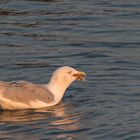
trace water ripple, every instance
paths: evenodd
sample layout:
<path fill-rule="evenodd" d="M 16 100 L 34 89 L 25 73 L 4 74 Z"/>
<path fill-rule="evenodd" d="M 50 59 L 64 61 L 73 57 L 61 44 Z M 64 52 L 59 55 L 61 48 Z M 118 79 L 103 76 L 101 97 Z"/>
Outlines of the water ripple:
<path fill-rule="evenodd" d="M 86 80 L 80 83 L 76 82 L 68 89 L 61 103 L 56 106 L 39 110 L 25 111 L 12 111 L 0 112 L 0 138 L 5 140 L 14 139 L 23 140 L 27 139 L 34 140 L 44 139 L 63 140 L 91 140 L 95 139 L 106 140 L 110 139 L 117 140 L 135 140 L 140 138 L 139 133 L 140 109 L 139 105 L 140 81 L 139 71 L 140 67 L 140 22 L 139 18 L 140 12 L 140 4 L 138 0 L 120 0 L 116 1 L 110 0 L 103 1 L 93 0 L 82 1 L 78 0 L 24 0 L 20 1 L 16 0 L 6 0 L 0 2 L 0 80 L 8 81 L 11 80 L 26 80 L 38 83 L 46 83 L 50 80 L 50 76 L 57 67 L 64 65 L 69 65 L 86 72 L 87 76 Z"/>

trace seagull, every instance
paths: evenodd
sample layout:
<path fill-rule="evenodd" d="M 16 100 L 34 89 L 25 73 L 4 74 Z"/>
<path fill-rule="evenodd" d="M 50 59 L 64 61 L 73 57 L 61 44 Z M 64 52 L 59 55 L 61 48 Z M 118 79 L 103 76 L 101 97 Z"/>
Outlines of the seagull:
<path fill-rule="evenodd" d="M 64 95 L 64 94 L 66 90 L 71 84 L 73 82 L 76 80 L 84 80 L 86 76 L 85 72 L 79 71 L 69 66 L 63 66 L 55 70 L 48 84 L 37 84 L 25 81 L 19 81 L 13 82 L 15 81 L 8 82 L 0 81 L 0 108 L 3 110 L 13 110 L 32 109 L 37 109 L 46 107 L 53 106 L 59 103 Z"/>

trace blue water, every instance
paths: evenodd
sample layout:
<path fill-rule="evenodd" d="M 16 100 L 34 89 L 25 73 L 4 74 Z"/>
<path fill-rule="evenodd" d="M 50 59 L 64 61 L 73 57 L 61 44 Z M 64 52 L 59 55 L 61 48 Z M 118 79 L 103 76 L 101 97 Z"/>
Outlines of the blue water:
<path fill-rule="evenodd" d="M 140 140 L 140 0 L 119 0 L 115 1 L 111 0 L 36 0 L 6 0 L 0 2 L 0 80 L 8 81 L 15 80 L 25 80 L 37 83 L 47 83 L 53 71 L 59 66 L 68 65 L 87 73 L 87 79 L 83 82 L 77 82 L 73 83 L 66 93 L 62 101 L 56 106 L 47 109 L 31 111 L 10 111 L 0 112 L 0 139 L 5 140 L 75 140 Z"/>

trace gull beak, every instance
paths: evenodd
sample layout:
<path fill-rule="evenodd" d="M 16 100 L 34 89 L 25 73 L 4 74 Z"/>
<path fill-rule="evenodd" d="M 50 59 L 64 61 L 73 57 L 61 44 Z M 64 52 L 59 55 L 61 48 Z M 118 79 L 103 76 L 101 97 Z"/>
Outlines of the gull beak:
<path fill-rule="evenodd" d="M 84 72 L 80 71 L 76 72 L 78 73 L 73 74 L 74 78 L 75 76 L 77 80 L 84 80 L 86 76 L 86 74 Z"/>

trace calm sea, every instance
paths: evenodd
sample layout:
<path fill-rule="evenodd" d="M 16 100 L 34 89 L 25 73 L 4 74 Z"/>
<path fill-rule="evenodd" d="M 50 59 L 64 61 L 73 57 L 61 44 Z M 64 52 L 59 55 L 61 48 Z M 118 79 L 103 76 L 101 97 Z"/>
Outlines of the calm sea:
<path fill-rule="evenodd" d="M 57 67 L 67 65 L 72 66 L 87 73 L 87 79 L 83 82 L 77 82 L 73 83 L 66 93 L 62 101 L 58 105 L 48 109 L 31 111 L 10 111 L 0 112 L 0 139 L 3 140 L 140 140 L 140 0 L 0 0 L 0 80 L 8 81 L 15 80 L 25 80 L 37 83 L 47 83 L 52 73 Z"/>

